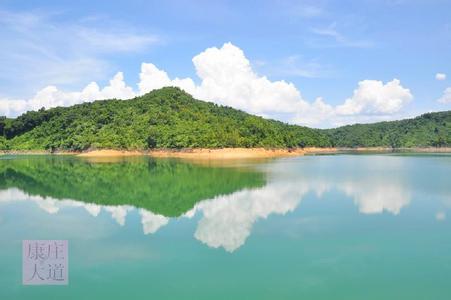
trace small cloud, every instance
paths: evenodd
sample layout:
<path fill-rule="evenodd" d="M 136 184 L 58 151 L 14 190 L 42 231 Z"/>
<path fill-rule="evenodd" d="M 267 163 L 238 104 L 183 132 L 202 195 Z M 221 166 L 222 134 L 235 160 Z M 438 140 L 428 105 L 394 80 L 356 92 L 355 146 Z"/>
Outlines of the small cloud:
<path fill-rule="evenodd" d="M 445 212 L 444 212 L 440 211 L 442 212 L 437 212 L 435 216 L 436 220 L 439 221 L 444 221 L 446 219 L 446 215 Z"/>
<path fill-rule="evenodd" d="M 438 102 L 443 104 L 447 104 L 451 103 L 451 87 L 447 87 L 449 88 L 446 88 L 441 97 L 437 100 Z"/>
<path fill-rule="evenodd" d="M 322 28 L 311 28 L 311 32 L 321 37 L 328 39 L 332 39 L 334 43 L 333 44 L 329 44 L 321 42 L 313 42 L 312 44 L 317 46 L 326 47 L 339 47 L 362 48 L 368 48 L 373 46 L 372 42 L 368 40 L 351 39 L 347 37 L 338 31 L 336 22 L 326 27 Z"/>
<path fill-rule="evenodd" d="M 307 78 L 320 78 L 329 77 L 333 75 L 334 71 L 331 66 L 324 65 L 320 63 L 315 60 L 305 60 L 302 56 L 298 55 L 292 55 L 279 60 L 274 63 L 263 66 L 269 75 L 278 76 L 302 77 Z"/>
<path fill-rule="evenodd" d="M 446 79 L 446 74 L 444 73 L 436 73 L 435 77 L 436 79 L 437 80 L 442 81 Z"/>

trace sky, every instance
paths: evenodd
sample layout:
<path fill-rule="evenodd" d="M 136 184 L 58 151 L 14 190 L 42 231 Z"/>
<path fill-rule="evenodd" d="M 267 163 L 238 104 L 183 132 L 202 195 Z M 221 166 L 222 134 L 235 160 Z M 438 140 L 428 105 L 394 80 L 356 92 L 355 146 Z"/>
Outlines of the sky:
<path fill-rule="evenodd" d="M 109 98 L 128 99 L 165 86 L 177 86 L 199 99 L 233 107 L 254 114 L 294 124 L 325 128 L 355 123 L 365 123 L 406 118 L 427 112 L 451 110 L 451 1 L 428 0 L 294 1 L 61 1 L 0 1 L 0 115 L 15 117 L 29 110 L 71 105 L 83 102 Z"/>

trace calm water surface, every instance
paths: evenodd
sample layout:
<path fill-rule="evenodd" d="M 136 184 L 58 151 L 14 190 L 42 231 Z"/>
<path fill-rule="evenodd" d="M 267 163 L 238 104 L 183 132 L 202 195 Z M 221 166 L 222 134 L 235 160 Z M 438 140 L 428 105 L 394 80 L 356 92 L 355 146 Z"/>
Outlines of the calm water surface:
<path fill-rule="evenodd" d="M 69 157 L 40 156 L 32 157 L 0 156 L 0 299 L 209 299 L 451 299 L 451 155 L 333 155 L 329 156 L 311 156 L 267 161 L 199 162 L 190 163 L 174 160 L 139 158 L 93 161 Z M 21 242 L 25 239 L 69 239 L 70 282 L 68 286 L 22 286 L 21 261 Z"/>

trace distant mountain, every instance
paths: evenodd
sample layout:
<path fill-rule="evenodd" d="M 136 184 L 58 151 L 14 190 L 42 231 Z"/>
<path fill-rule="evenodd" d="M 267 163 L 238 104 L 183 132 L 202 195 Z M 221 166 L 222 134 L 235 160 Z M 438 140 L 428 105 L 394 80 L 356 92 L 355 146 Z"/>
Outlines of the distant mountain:
<path fill-rule="evenodd" d="M 338 147 L 390 147 L 394 148 L 431 147 L 438 147 L 451 146 L 451 111 L 446 111 L 442 112 L 428 113 L 415 118 L 397 121 L 381 122 L 370 124 L 358 124 L 345 126 L 325 131 L 328 135 L 333 146 Z"/>
<path fill-rule="evenodd" d="M 331 129 L 323 130 L 293 125 L 248 114 L 242 111 L 194 99 L 188 94 L 178 88 L 166 87 L 129 100 L 104 100 L 67 107 L 61 107 L 28 112 L 14 119 L 0 117 L 0 149 L 23 150 L 81 150 L 106 148 L 123 149 L 183 148 L 261 147 L 287 148 L 315 146 L 364 147 L 381 146 L 394 147 L 451 146 L 451 111 L 425 114 L 414 119 L 370 124 L 360 124 Z"/>

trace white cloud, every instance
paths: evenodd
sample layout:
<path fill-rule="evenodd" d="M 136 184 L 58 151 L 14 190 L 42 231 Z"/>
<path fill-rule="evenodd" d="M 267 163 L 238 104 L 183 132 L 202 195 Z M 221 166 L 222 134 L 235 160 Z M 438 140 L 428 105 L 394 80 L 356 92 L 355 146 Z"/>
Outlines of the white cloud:
<path fill-rule="evenodd" d="M 105 87 L 101 90 L 95 82 L 90 83 L 81 93 L 80 98 L 84 99 L 83 98 L 91 100 L 102 99 L 109 99 L 113 98 L 120 99 L 129 99 L 135 96 L 133 89 L 125 84 L 124 79 L 122 72 L 118 72 L 110 81 L 108 86 Z"/>
<path fill-rule="evenodd" d="M 202 82 L 196 89 L 195 94 L 198 98 L 209 100 L 222 104 L 245 110 L 254 113 L 261 114 L 279 112 L 289 113 L 308 105 L 302 98 L 301 94 L 293 84 L 283 81 L 271 81 L 264 76 L 257 75 L 252 69 L 249 61 L 245 56 L 242 50 L 230 43 L 225 43 L 222 48 L 209 48 L 192 59 L 197 73 Z"/>
<path fill-rule="evenodd" d="M 190 94 L 194 94 L 196 89 L 195 85 L 192 79 L 188 78 L 182 79 L 176 78 L 173 80 L 171 80 L 166 72 L 157 68 L 154 64 L 148 63 L 142 63 L 141 68 L 140 77 L 140 81 L 138 84 L 139 90 L 139 94 L 141 95 L 151 91 L 157 89 L 167 86 L 177 86 L 183 89 Z"/>
<path fill-rule="evenodd" d="M 28 102 L 24 100 L 17 100 L 19 99 L 14 100 L 6 98 L 0 98 L 0 115 L 11 116 L 16 116 L 28 110 Z"/>
<path fill-rule="evenodd" d="M 193 62 L 197 74 L 201 81 L 199 85 L 195 85 L 194 81 L 189 78 L 182 79 L 176 78 L 172 80 L 165 71 L 158 69 L 154 64 L 143 63 L 141 68 L 139 88 L 140 94 L 165 86 L 178 86 L 199 99 L 210 101 L 240 109 L 256 114 L 262 114 L 279 112 L 287 113 L 308 105 L 302 98 L 300 93 L 293 84 L 282 81 L 270 81 L 267 77 L 257 75 L 252 69 L 249 61 L 245 56 L 242 50 L 230 43 L 225 43 L 222 48 L 209 48 L 193 58 Z"/>
<path fill-rule="evenodd" d="M 309 105 L 305 105 L 303 109 L 296 112 L 292 120 L 295 124 L 313 125 L 317 125 L 326 120 L 335 124 L 339 121 L 334 120 L 336 115 L 335 108 L 332 106 L 324 102 L 324 100 L 319 96 L 313 103 Z"/>
<path fill-rule="evenodd" d="M 0 115 L 15 116 L 23 112 L 31 110 L 37 110 L 42 107 L 49 108 L 60 106 L 69 106 L 85 102 L 89 102 L 95 100 L 110 99 L 114 98 L 119 99 L 126 99 L 133 98 L 135 94 L 132 88 L 126 85 L 124 81 L 122 72 L 118 72 L 103 89 L 100 89 L 97 83 L 93 82 L 89 84 L 80 92 L 67 92 L 61 91 L 55 86 L 48 86 L 37 92 L 34 97 L 26 101 L 24 100 L 20 100 L 0 99 Z"/>
<path fill-rule="evenodd" d="M 353 96 L 336 108 L 326 103 L 320 97 L 312 103 L 307 102 L 302 96 L 299 90 L 291 83 L 284 81 L 272 81 L 264 76 L 260 76 L 253 70 L 249 61 L 245 56 L 242 50 L 230 43 L 226 43 L 220 48 L 209 48 L 193 58 L 193 62 L 198 76 L 201 80 L 199 85 L 195 85 L 194 81 L 189 78 L 171 80 L 167 73 L 150 64 L 142 64 L 139 87 L 141 94 L 150 90 L 164 86 L 172 85 L 181 87 L 196 98 L 206 100 L 240 109 L 254 114 L 271 117 L 276 114 L 287 114 L 288 121 L 309 125 L 317 125 L 326 120 L 332 124 L 341 124 L 353 121 L 357 118 L 349 118 L 348 115 L 373 114 L 377 120 L 382 116 L 389 116 L 400 111 L 412 98 L 410 91 L 402 86 L 399 80 L 395 79 L 385 84 L 380 81 L 372 80 L 361 81 Z"/>
<path fill-rule="evenodd" d="M 451 103 L 451 87 L 447 87 L 449 88 L 446 88 L 442 95 L 437 101 L 441 103 L 446 104 Z"/>
<path fill-rule="evenodd" d="M 446 79 L 446 74 L 444 73 L 436 73 L 435 78 L 437 79 L 435 80 L 439 80 L 441 81 Z"/>
<path fill-rule="evenodd" d="M 154 64 L 144 62 L 141 66 L 140 79 L 137 91 L 126 85 L 122 73 L 117 73 L 107 86 L 102 89 L 93 81 L 80 92 L 64 92 L 59 90 L 54 86 L 49 86 L 39 91 L 33 98 L 26 101 L 6 99 L 0 100 L 0 114 L 13 116 L 30 109 L 38 109 L 43 106 L 47 108 L 58 106 L 65 106 L 87 101 L 113 98 L 126 99 L 166 86 L 178 86 L 196 98 L 240 109 L 250 113 L 305 125 L 321 126 L 323 127 L 354 122 L 363 116 L 367 121 L 384 119 L 389 119 L 397 113 L 401 112 L 404 107 L 412 98 L 410 91 L 402 86 L 399 80 L 395 79 L 385 84 L 376 80 L 364 80 L 360 82 L 352 97 L 347 99 L 343 104 L 335 107 L 327 103 L 320 97 L 313 102 L 309 102 L 303 98 L 301 93 L 294 84 L 283 80 L 273 81 L 256 73 L 241 49 L 230 43 L 225 43 L 221 48 L 211 47 L 197 55 L 192 59 L 197 75 L 200 80 L 198 84 L 191 78 L 171 78 L 165 71 L 157 68 Z"/>
<path fill-rule="evenodd" d="M 347 99 L 344 104 L 337 106 L 337 113 L 342 115 L 369 114 L 390 114 L 398 112 L 404 106 L 413 98 L 409 89 L 402 87 L 399 80 L 393 78 L 393 80 L 385 84 L 383 82 L 375 80 L 364 80 L 358 83 L 358 87 L 354 92 L 352 97 Z"/>

